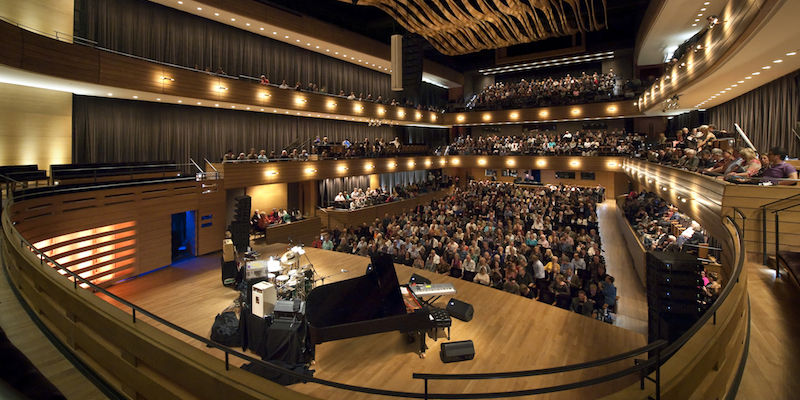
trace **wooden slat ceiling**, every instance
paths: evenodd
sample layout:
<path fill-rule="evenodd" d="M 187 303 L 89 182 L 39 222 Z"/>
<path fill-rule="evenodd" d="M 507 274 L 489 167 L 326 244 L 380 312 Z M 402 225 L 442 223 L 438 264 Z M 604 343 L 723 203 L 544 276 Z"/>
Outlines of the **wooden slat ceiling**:
<path fill-rule="evenodd" d="M 593 1 L 587 0 L 404 0 L 359 0 L 357 4 L 377 7 L 391 16 L 407 30 L 425 37 L 442 54 L 454 56 L 476 52 L 481 50 L 501 48 L 556 37 L 567 36 L 582 32 L 595 31 L 605 28 L 608 24 L 606 0 Z M 346 3 L 353 0 L 339 0 Z"/>

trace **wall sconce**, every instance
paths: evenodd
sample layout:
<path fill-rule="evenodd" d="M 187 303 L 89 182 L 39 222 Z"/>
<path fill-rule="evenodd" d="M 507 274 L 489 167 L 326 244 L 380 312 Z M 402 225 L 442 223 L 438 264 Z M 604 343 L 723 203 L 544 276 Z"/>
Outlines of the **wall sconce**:
<path fill-rule="evenodd" d="M 507 164 L 512 166 L 515 165 L 515 161 L 513 160 L 509 160 L 508 159 Z"/>
<path fill-rule="evenodd" d="M 221 90 L 228 90 L 228 88 L 223 86 L 219 86 L 218 89 Z"/>
<path fill-rule="evenodd" d="M 458 121 L 464 121 L 464 117 L 465 118 L 463 115 L 459 115 L 457 118 Z"/>
<path fill-rule="evenodd" d="M 478 160 L 478 162 L 480 165 L 484 165 L 486 164 L 486 160 L 485 159 L 482 159 Z"/>
<path fill-rule="evenodd" d="M 316 173 L 317 171 L 316 169 L 310 168 L 305 171 L 308 173 Z"/>
<path fill-rule="evenodd" d="M 279 172 L 274 170 L 271 170 L 266 172 L 267 176 L 274 176 L 279 174 Z"/>
<path fill-rule="evenodd" d="M 174 83 L 174 79 L 169 77 L 163 76 L 162 75 L 162 80 L 166 80 L 173 81 Z"/>

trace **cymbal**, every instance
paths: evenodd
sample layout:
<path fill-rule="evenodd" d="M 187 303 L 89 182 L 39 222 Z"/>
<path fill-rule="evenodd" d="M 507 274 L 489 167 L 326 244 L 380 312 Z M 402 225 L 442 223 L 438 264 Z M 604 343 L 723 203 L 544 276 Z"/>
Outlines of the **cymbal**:
<path fill-rule="evenodd" d="M 287 251 L 281 256 L 280 260 L 282 264 L 287 265 L 291 265 L 298 260 L 299 257 L 298 254 L 292 251 Z"/>

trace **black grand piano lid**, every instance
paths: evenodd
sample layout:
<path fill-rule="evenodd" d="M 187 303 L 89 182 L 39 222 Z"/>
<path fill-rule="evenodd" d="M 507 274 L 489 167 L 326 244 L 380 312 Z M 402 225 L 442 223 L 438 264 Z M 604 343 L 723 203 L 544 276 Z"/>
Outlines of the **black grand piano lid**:
<path fill-rule="evenodd" d="M 372 256 L 372 262 L 364 276 L 354 278 L 317 287 L 308 294 L 306 302 L 308 323 L 313 327 L 320 328 L 329 326 L 346 324 L 406 314 L 399 283 L 391 255 L 380 253 Z"/>

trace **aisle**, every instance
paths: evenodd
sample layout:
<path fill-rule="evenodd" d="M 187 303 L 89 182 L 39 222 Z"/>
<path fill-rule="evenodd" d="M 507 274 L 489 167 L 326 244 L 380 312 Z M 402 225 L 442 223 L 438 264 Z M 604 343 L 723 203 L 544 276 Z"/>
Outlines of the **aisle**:
<path fill-rule="evenodd" d="M 797 317 L 797 310 L 795 304 L 800 296 L 800 290 L 792 279 L 784 273 L 779 281 L 775 279 L 775 271 L 760 264 L 747 261 L 746 268 L 751 320 L 751 333 L 749 351 L 741 383 L 736 398 L 740 400 L 771 399 L 796 399 L 800 390 L 800 382 L 795 375 L 800 363 L 800 347 L 796 346 L 800 338 L 800 321 Z"/>
<path fill-rule="evenodd" d="M 45 336 L 34 323 L 19 302 L 9 285 L 5 266 L 0 265 L 0 325 L 12 343 L 38 368 L 40 372 L 56 386 L 66 398 L 83 400 L 108 399 L 98 388 L 77 369 L 73 365 Z"/>
<path fill-rule="evenodd" d="M 620 297 L 618 309 L 619 314 L 615 324 L 625 329 L 634 331 L 643 335 L 647 336 L 647 306 L 646 291 L 635 270 L 623 236 L 618 226 L 616 218 L 617 206 L 613 199 L 609 199 L 603 203 L 598 205 L 598 217 L 603 250 L 607 266 L 607 273 L 615 278 L 615 285 L 617 289 L 617 293 Z"/>

